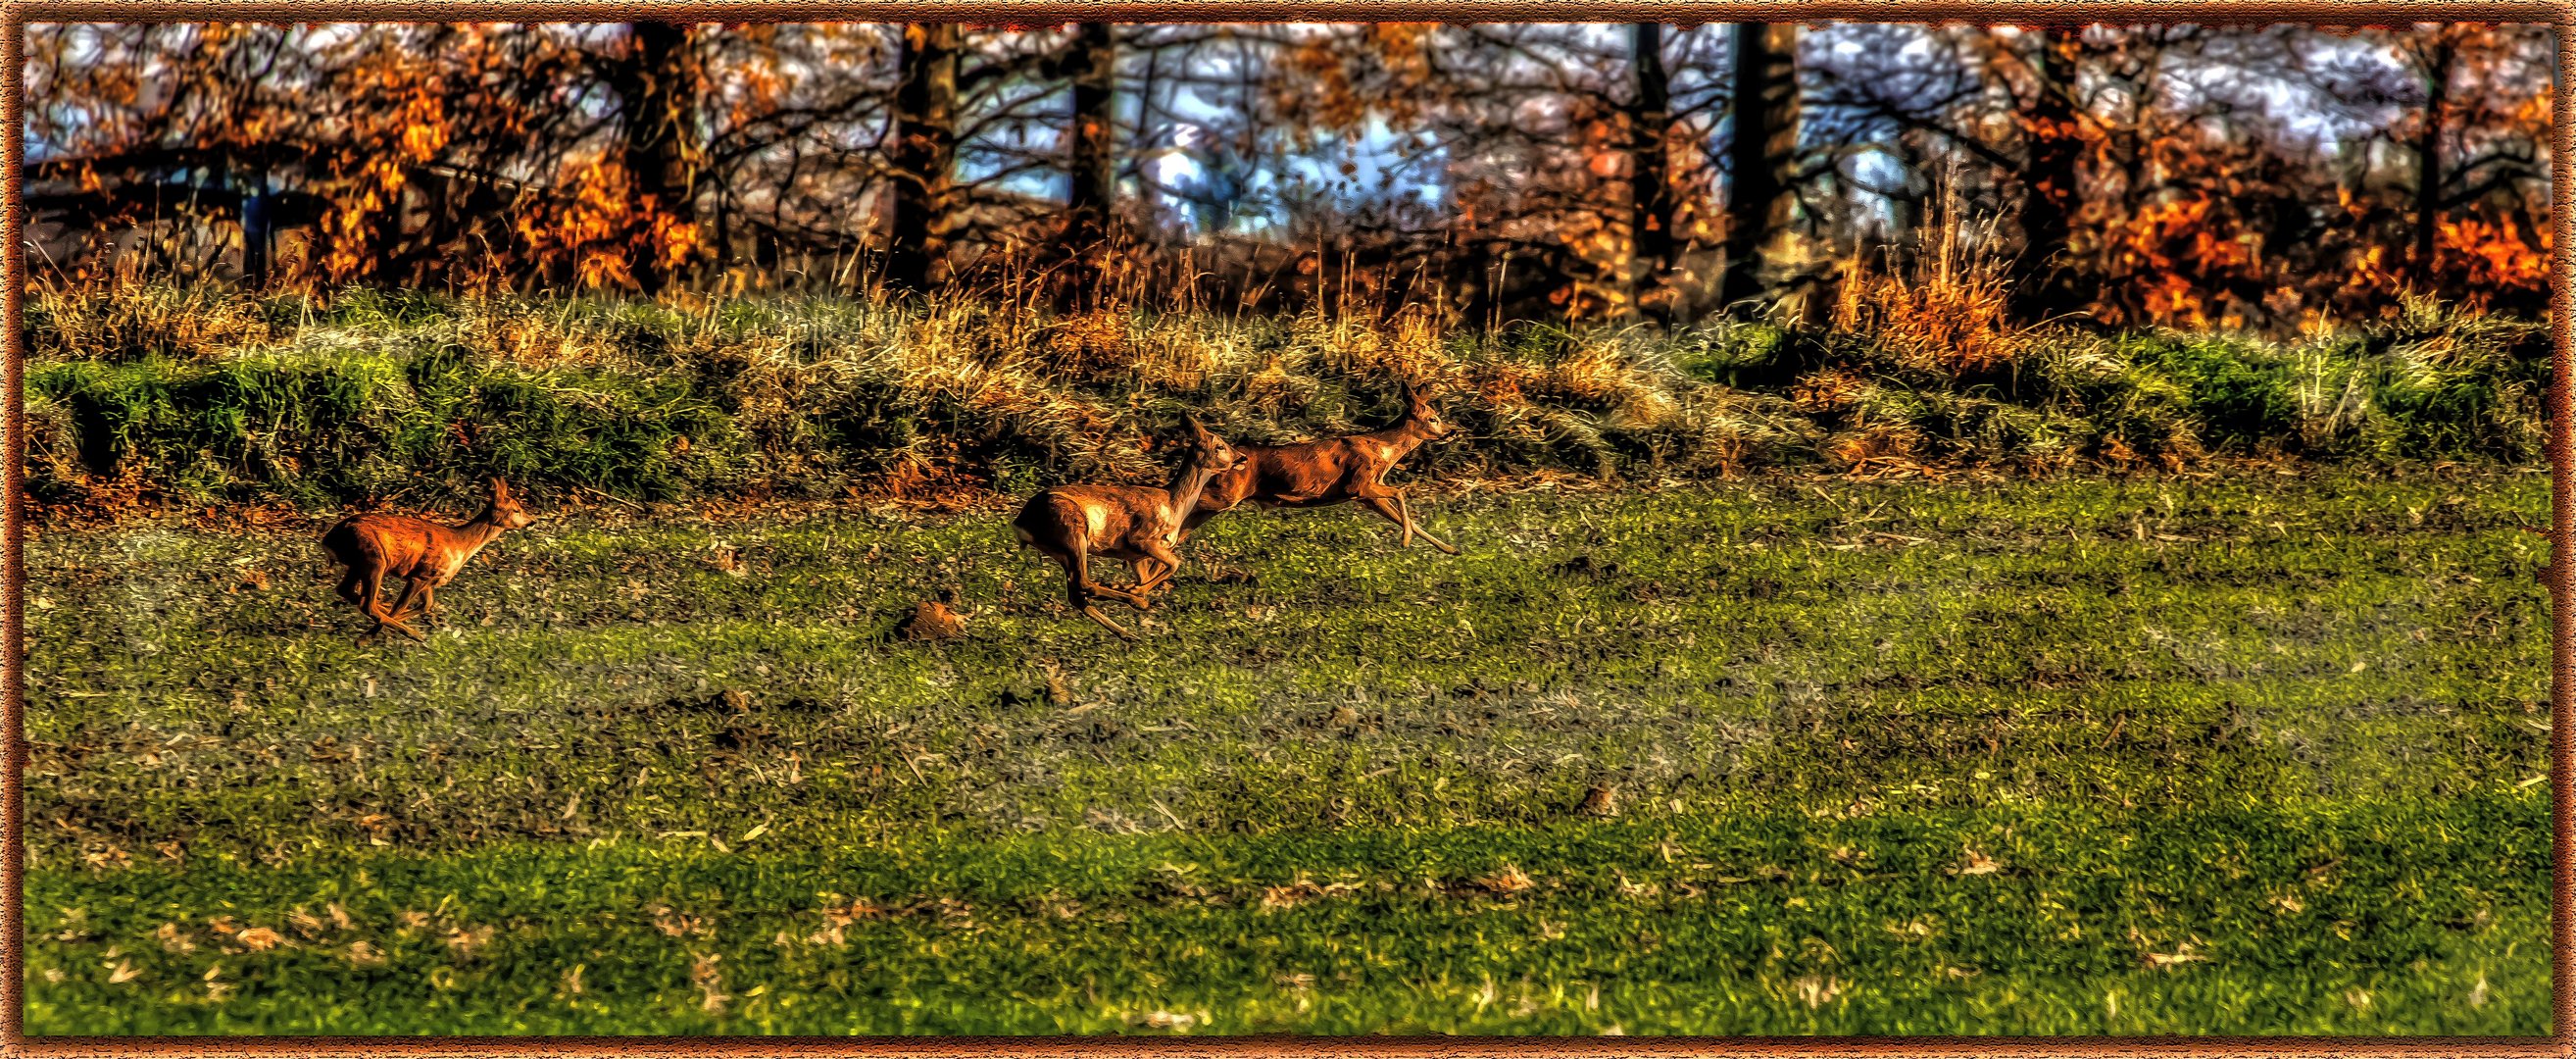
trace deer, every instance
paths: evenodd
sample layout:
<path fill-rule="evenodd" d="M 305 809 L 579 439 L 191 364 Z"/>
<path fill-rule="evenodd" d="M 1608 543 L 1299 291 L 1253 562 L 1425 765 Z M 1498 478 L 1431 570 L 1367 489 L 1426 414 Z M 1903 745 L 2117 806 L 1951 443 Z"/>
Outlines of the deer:
<path fill-rule="evenodd" d="M 1459 555 L 1461 550 L 1420 527 L 1411 517 L 1405 490 L 1384 485 L 1384 475 L 1423 444 L 1455 434 L 1457 428 L 1442 418 L 1425 393 L 1399 381 L 1400 395 L 1408 409 L 1398 422 L 1377 431 L 1275 446 L 1240 443 L 1233 446 L 1243 459 L 1238 467 L 1215 478 L 1182 523 L 1176 544 L 1209 519 L 1248 502 L 1262 508 L 1315 508 L 1356 501 L 1402 529 L 1399 547 L 1409 547 L 1416 535 L 1448 555 Z M 1170 573 L 1138 567 L 1141 589 L 1148 576 L 1160 584 Z"/>
<path fill-rule="evenodd" d="M 1140 612 L 1151 611 L 1150 593 L 1177 572 L 1183 520 L 1194 510 L 1211 480 L 1242 467 L 1244 458 L 1223 439 L 1207 430 L 1194 416 L 1185 416 L 1186 450 L 1167 487 L 1082 484 L 1053 487 L 1034 494 L 1011 523 L 1018 542 L 1056 561 L 1066 573 L 1068 603 L 1093 621 L 1128 641 L 1136 636 L 1101 612 L 1094 600 L 1099 597 L 1126 603 Z M 1139 576 L 1133 590 L 1113 588 L 1092 579 L 1089 563 L 1095 557 L 1127 561 Z"/>
<path fill-rule="evenodd" d="M 508 530 L 525 528 L 536 521 L 518 503 L 501 478 L 489 479 L 489 502 L 473 519 L 451 526 L 413 517 L 380 513 L 361 514 L 341 520 L 323 534 L 319 543 L 335 563 L 348 569 L 335 591 L 376 623 L 370 633 L 390 628 L 423 642 L 428 638 L 406 623 L 413 614 L 426 614 L 434 607 L 434 590 L 449 583 L 473 556 Z M 389 610 L 382 601 L 382 580 L 389 575 L 404 579 L 405 588 Z"/>

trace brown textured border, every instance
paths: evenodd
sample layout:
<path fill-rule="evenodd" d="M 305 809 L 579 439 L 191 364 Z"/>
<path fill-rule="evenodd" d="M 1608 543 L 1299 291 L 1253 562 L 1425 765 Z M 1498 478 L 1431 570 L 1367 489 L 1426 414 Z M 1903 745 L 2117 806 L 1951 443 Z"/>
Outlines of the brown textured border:
<path fill-rule="evenodd" d="M 1306 1059 L 1344 1055 L 1412 1059 L 1528 1059 L 1542 1056 L 1675 1058 L 1719 1055 L 1755 1057 L 1932 1057 L 1940 1059 L 2068 1057 L 2072 1059 L 2264 1056 L 2321 1059 L 2349 1057 L 2555 1057 L 2567 1054 L 2552 1038 L 2332 1038 L 2111 1037 L 2067 1038 L 1738 1037 L 1248 1037 L 1222 1038 L 1084 1036 L 1080 1037 L 757 1038 L 737 1037 L 474 1037 L 443 1038 L 289 1037 L 33 1038 L 17 1054 L 32 1056 L 342 1056 L 469 1057 L 515 1055 L 626 1057 L 771 1056 L 880 1056 L 904 1059 L 966 1059 L 993 1056 L 1138 1057 L 1142 1059 Z"/>
<path fill-rule="evenodd" d="M 24 810 L 22 784 L 27 747 L 24 735 L 25 686 L 23 660 L 24 510 L 23 291 L 25 275 L 21 183 L 24 154 L 24 21 L 14 1 L 0 2 L 0 121 L 7 125 L 0 133 L 0 291 L 0 1052 L 15 1053 L 22 1039 L 25 970 L 23 938 Z"/>
<path fill-rule="evenodd" d="M 745 22 L 954 20 L 961 21 L 1363 21 L 1536 22 L 1656 20 L 1692 24 L 1735 21 L 1958 21 L 2023 23 L 2160 22 L 2237 23 L 2312 22 L 2333 24 L 2435 21 L 2558 22 L 2569 6 L 2559 0 L 2360 0 L 2348 3 L 2271 0 L 1789 0 L 1558 0 L 956 0 L 679 0 L 665 4 L 648 0 L 32 0 L 17 7 L 24 22 L 77 21 L 154 22 L 197 21 L 626 21 L 649 9 L 656 20 Z"/>
<path fill-rule="evenodd" d="M 1407 1059 L 1511 1059 L 1547 1055 L 1665 1059 L 1703 1055 L 1856 1057 L 2522 1056 L 2576 1059 L 2576 547 L 2576 436 L 2568 422 L 2576 393 L 2576 154 L 2576 0 L 1989 0 L 1577 0 L 923 0 L 301 0 L 0 0 L 0 285 L 0 1056 L 881 1056 L 902 1059 L 1006 1055 L 1242 1059 L 1360 1055 Z M 2553 355 L 2546 404 L 2552 481 L 2550 774 L 2553 812 L 2552 1034 L 2545 1037 L 2117 1037 L 1700 1037 L 1026 1037 L 820 1038 L 806 1037 L 24 1037 L 23 875 L 25 453 L 23 295 L 24 27 L 31 21 L 631 21 L 640 16 L 669 21 L 1379 21 L 1894 21 L 2037 23 L 2137 22 L 2386 24 L 2425 21 L 2536 22 L 2555 26 L 2551 182 Z"/>
<path fill-rule="evenodd" d="M 2552 698 L 2549 755 L 2553 810 L 2552 969 L 2554 1035 L 2565 1055 L 2576 1048 L 2576 452 L 2576 433 L 2568 422 L 2576 388 L 2576 244 L 2576 138 L 2576 103 L 2567 95 L 2576 82 L 2576 7 L 2556 20 L 2556 63 L 2552 85 L 2553 121 L 2551 200 L 2553 236 L 2551 329 L 2553 352 L 2546 416 L 2552 474 L 2552 552 L 2547 582 L 2552 604 Z"/>

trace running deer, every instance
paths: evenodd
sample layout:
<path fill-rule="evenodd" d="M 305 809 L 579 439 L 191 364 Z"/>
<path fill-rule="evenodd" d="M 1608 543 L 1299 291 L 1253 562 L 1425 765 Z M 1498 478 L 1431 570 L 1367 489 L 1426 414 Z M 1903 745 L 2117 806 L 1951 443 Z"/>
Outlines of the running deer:
<path fill-rule="evenodd" d="M 1452 435 L 1457 429 L 1441 418 L 1426 394 L 1399 383 L 1407 411 L 1397 423 L 1375 432 L 1276 446 L 1236 444 L 1243 461 L 1236 469 L 1218 476 L 1201 495 L 1194 510 L 1183 520 L 1179 541 L 1209 519 L 1248 501 L 1262 508 L 1329 506 L 1355 500 L 1403 529 L 1399 546 L 1408 546 L 1417 535 L 1450 556 L 1461 550 L 1427 532 L 1411 519 L 1405 491 L 1384 485 L 1383 476 L 1422 444 Z M 1140 566 L 1140 578 L 1149 572 Z"/>
<path fill-rule="evenodd" d="M 1087 617 L 1125 639 L 1135 639 L 1129 631 L 1103 614 L 1093 602 L 1095 596 L 1118 600 L 1140 611 L 1151 610 L 1147 594 L 1178 571 L 1182 519 L 1192 511 L 1211 480 L 1240 466 L 1244 460 L 1233 447 L 1204 428 L 1195 417 L 1185 417 L 1188 447 L 1168 488 L 1107 485 L 1070 485 L 1047 489 L 1032 497 L 1013 521 L 1014 534 L 1022 545 L 1036 549 L 1062 566 L 1068 579 L 1068 602 Z M 1113 589 L 1092 579 L 1089 564 L 1095 556 L 1123 560 L 1135 569 L 1140 580 L 1133 590 Z M 1148 574 L 1149 561 L 1160 569 Z"/>
<path fill-rule="evenodd" d="M 510 493 L 505 482 L 496 477 L 490 481 L 490 501 L 479 514 L 463 524 L 449 526 L 407 516 L 376 513 L 353 516 L 332 526 L 319 541 L 335 563 L 349 568 L 336 592 L 376 622 L 375 632 L 390 627 L 420 641 L 427 638 L 405 623 L 414 613 L 425 614 L 432 610 L 434 590 L 448 583 L 474 555 L 507 530 L 527 527 L 534 522 Z M 390 610 L 381 601 L 381 583 L 387 575 L 404 578 L 405 588 Z M 417 595 L 418 611 L 410 608 Z"/>

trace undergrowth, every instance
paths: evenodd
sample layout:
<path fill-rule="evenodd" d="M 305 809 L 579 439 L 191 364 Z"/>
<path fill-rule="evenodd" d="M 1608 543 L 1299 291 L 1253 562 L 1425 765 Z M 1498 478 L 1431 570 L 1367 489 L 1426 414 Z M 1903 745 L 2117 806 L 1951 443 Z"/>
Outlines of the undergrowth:
<path fill-rule="evenodd" d="M 1461 435 L 1431 447 L 1417 465 L 1436 477 L 1569 473 L 1612 479 L 1707 479 L 1778 467 L 1873 475 L 1967 467 L 2041 475 L 2078 469 L 2187 468 L 2218 459 L 2531 462 L 2541 452 L 2540 375 L 2548 347 L 2539 325 L 2415 302 L 2389 322 L 2290 342 L 2165 331 L 2104 334 L 2062 323 L 2017 329 L 1960 322 L 1994 300 L 1971 268 L 1910 282 L 1861 278 L 1826 328 L 1721 323 L 1678 330 L 1520 323 L 1483 333 L 1406 310 L 1381 320 L 1323 315 L 1255 319 L 1123 309 L 1063 315 L 989 298 L 859 299 L 779 295 L 680 305 L 639 301 L 345 291 L 326 298 L 149 286 L 33 293 L 28 311 L 30 486 L 40 503 L 61 507 L 266 500 L 315 509 L 358 500 L 446 499 L 486 475 L 503 474 L 539 495 L 585 493 L 630 500 L 1015 492 L 1061 481 L 1160 477 L 1150 437 L 1190 410 L 1237 439 L 1271 442 L 1374 428 L 1394 419 L 1399 381 L 1434 387 Z"/>

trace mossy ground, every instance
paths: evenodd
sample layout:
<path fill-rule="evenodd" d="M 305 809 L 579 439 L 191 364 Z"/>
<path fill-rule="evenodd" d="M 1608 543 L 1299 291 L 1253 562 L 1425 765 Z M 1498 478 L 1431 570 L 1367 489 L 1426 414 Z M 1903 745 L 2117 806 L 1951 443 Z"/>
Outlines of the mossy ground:
<path fill-rule="evenodd" d="M 430 643 L 360 639 L 307 531 L 220 532 L 177 521 L 44 531 L 30 547 L 30 1033 L 508 1033 L 2546 1033 L 2548 1003 L 2544 556 L 2542 475 L 2314 470 L 2305 474 L 1961 484 L 1774 478 L 1633 492 L 1452 493 L 1415 504 L 1466 556 L 1394 548 L 1392 527 L 1350 511 L 1226 517 L 1192 542 L 1194 567 L 1130 647 L 1062 610 L 1060 583 L 988 510 L 941 518 L 849 509 L 726 520 L 563 517 L 501 540 L 448 590 Z M 890 638 L 896 617 L 943 585 L 961 590 L 968 636 L 932 645 Z M 1613 788 L 1615 816 L 1582 811 L 1594 788 Z"/>

